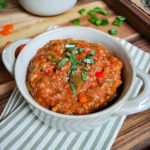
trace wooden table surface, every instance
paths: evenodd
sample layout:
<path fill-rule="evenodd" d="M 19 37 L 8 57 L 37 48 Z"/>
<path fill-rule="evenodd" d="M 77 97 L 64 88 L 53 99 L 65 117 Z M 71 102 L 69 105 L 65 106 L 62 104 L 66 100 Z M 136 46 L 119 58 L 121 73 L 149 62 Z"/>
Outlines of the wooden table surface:
<path fill-rule="evenodd" d="M 102 1 L 88 0 L 79 0 L 76 6 L 72 9 L 66 13 L 57 16 L 51 17 L 40 17 L 32 15 L 28 13 L 18 4 L 18 0 L 8 0 L 9 6 L 7 9 L 0 10 L 0 28 L 6 24 L 14 24 L 15 28 L 13 32 L 8 36 L 0 35 L 0 56 L 4 47 L 4 46 L 7 41 L 14 41 L 22 38 L 33 37 L 43 32 L 51 25 L 55 25 L 66 26 L 73 25 L 72 20 L 76 18 L 80 18 L 81 22 L 81 26 L 89 26 L 106 32 L 115 26 L 111 25 L 112 22 L 118 14 L 117 14 Z M 150 109 L 135 115 L 128 116 L 123 125 L 112 147 L 112 150 L 126 150 L 130 149 L 135 150 L 139 150 L 150 149 Z M 15 86 L 15 82 L 14 80 L 5 68 L 2 62 L 1 55 L 0 58 L 0 113 L 1 113 L 6 104 L 11 93 Z M 150 53 L 150 42 L 146 40 L 137 33 L 128 23 L 124 23 L 121 27 L 117 27 L 119 32 L 117 36 L 125 39 L 140 48 L 149 53 Z M 95 8 L 97 6 L 104 8 L 110 11 L 109 15 L 105 17 L 99 14 L 98 16 L 101 18 L 105 18 L 109 19 L 110 24 L 109 26 L 97 27 L 95 25 L 91 24 L 87 21 L 89 17 L 88 15 L 82 17 L 78 12 L 80 9 L 85 8 L 88 10 Z"/>

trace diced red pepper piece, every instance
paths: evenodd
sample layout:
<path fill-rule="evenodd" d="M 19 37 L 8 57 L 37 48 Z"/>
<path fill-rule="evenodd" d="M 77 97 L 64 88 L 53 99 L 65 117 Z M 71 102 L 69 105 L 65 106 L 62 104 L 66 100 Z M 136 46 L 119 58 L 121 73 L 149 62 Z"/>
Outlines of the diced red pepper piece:
<path fill-rule="evenodd" d="M 8 36 L 10 33 L 10 32 L 11 31 L 7 30 L 3 29 L 5 30 L 0 31 L 1 34 Z"/>
<path fill-rule="evenodd" d="M 7 43 L 6 41 L 5 47 L 9 45 L 12 41 L 8 41 Z"/>
<path fill-rule="evenodd" d="M 104 73 L 102 72 L 96 72 L 95 74 L 96 78 L 104 78 Z"/>
<path fill-rule="evenodd" d="M 95 55 L 94 56 L 94 60 L 97 61 L 101 58 L 100 57 Z"/>
<path fill-rule="evenodd" d="M 90 50 L 86 50 L 85 48 L 85 53 L 88 54 L 92 53 L 91 52 Z"/>
<path fill-rule="evenodd" d="M 43 70 L 47 73 L 52 69 L 55 68 L 55 65 L 49 65 L 51 66 L 47 66 L 46 69 Z"/>
<path fill-rule="evenodd" d="M 6 30 L 13 30 L 14 29 L 14 25 L 12 24 L 7 24 L 9 25 L 5 25 L 3 28 Z"/>
<path fill-rule="evenodd" d="M 25 45 L 21 45 L 19 48 L 19 52 L 21 52 Z"/>

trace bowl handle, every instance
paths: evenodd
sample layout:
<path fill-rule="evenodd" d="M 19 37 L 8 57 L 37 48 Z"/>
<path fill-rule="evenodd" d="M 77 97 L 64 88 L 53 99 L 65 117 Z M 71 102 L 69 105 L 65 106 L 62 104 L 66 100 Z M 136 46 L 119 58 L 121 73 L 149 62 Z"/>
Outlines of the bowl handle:
<path fill-rule="evenodd" d="M 112 114 L 114 115 L 123 115 L 134 114 L 145 110 L 149 108 L 150 108 L 150 75 L 149 75 L 138 69 L 136 69 L 137 78 L 138 76 L 143 82 L 143 91 L 137 96 L 129 100 L 121 107 Z"/>
<path fill-rule="evenodd" d="M 27 39 L 23 39 L 15 41 L 11 43 L 7 46 L 5 47 L 2 53 L 2 59 L 3 63 L 11 75 L 14 76 L 14 67 L 16 59 L 15 56 L 15 52 L 18 47 L 22 45 L 27 44 L 31 39 L 29 38 L 25 38 Z"/>

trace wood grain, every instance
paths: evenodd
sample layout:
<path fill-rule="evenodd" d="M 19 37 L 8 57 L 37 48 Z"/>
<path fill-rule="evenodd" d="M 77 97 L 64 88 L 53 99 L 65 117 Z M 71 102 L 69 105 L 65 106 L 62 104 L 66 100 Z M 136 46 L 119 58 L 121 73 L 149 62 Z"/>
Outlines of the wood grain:
<path fill-rule="evenodd" d="M 2 62 L 1 57 L 1 53 L 6 42 L 9 41 L 14 41 L 21 38 L 33 37 L 43 32 L 51 25 L 71 26 L 73 18 L 80 18 L 81 26 L 92 27 L 105 32 L 108 33 L 109 30 L 114 27 L 111 23 L 116 18 L 117 14 L 111 9 L 102 1 L 88 0 L 79 0 L 76 6 L 68 12 L 58 16 L 50 17 L 40 17 L 32 15 L 23 10 L 20 6 L 17 0 L 8 0 L 9 7 L 6 9 L 0 10 L 0 28 L 4 25 L 13 23 L 15 26 L 15 30 L 8 36 L 4 36 L 0 35 L 0 113 L 1 113 L 11 93 L 15 86 L 15 82 L 14 80 L 5 68 Z M 115 142 L 112 147 L 112 150 L 128 150 L 130 149 L 135 150 L 139 150 L 150 149 L 150 109 L 141 113 L 134 115 L 128 116 L 123 125 L 121 129 Z M 119 32 L 117 35 L 118 37 L 123 38 L 127 40 L 138 47 L 142 49 L 146 52 L 150 53 L 150 42 L 141 37 L 139 33 L 135 31 L 132 27 L 127 24 L 129 23 L 124 23 L 120 28 L 118 27 Z M 106 17 L 109 20 L 110 24 L 109 26 L 103 26 L 98 27 L 88 22 L 89 15 L 84 16 L 80 16 L 78 12 L 80 9 L 85 8 L 88 10 L 92 9 L 97 6 L 104 8 L 110 11 L 110 15 Z M 97 16 L 103 19 L 105 17 L 98 13 Z"/>

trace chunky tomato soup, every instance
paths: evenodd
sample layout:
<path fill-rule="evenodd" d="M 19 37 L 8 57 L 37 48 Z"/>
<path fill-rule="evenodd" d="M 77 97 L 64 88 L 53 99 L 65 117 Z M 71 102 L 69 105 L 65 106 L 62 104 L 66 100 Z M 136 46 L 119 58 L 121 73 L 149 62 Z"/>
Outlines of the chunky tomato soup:
<path fill-rule="evenodd" d="M 104 108 L 112 102 L 117 95 L 118 89 L 122 83 L 121 74 L 123 64 L 121 60 L 111 54 L 104 46 L 94 43 L 90 43 L 86 41 L 82 40 L 65 39 L 63 40 L 53 40 L 43 47 L 39 49 L 37 53 L 31 61 L 28 67 L 26 80 L 26 84 L 29 91 L 33 98 L 42 106 L 55 112 L 61 113 L 69 115 L 79 115 L 88 114 Z"/>

